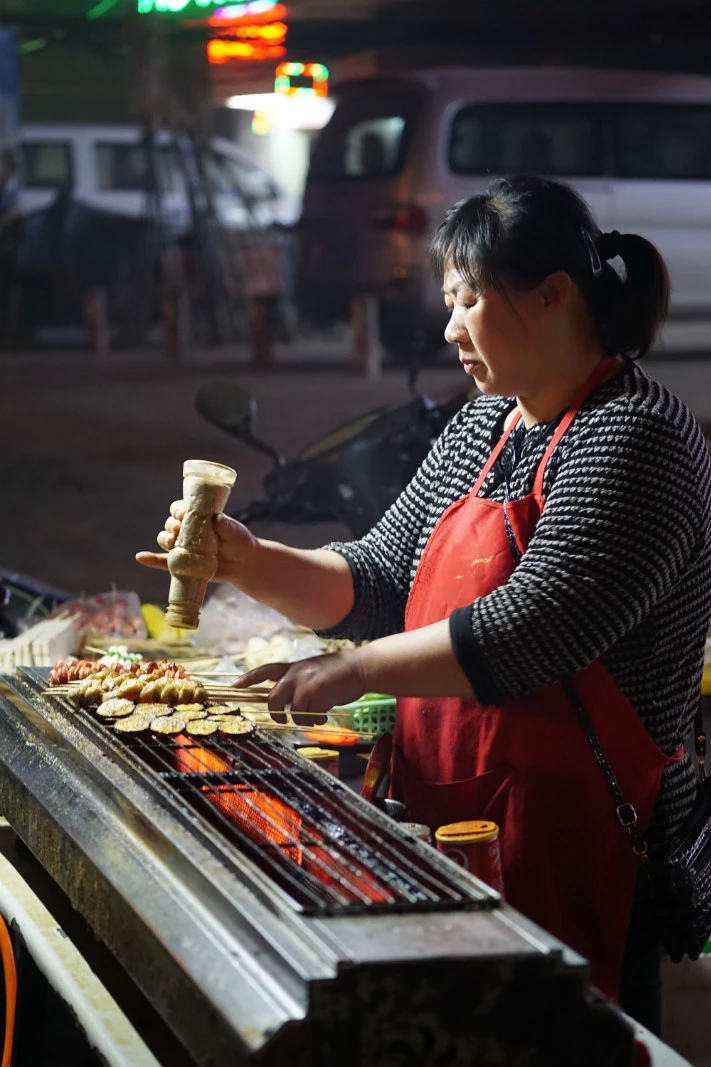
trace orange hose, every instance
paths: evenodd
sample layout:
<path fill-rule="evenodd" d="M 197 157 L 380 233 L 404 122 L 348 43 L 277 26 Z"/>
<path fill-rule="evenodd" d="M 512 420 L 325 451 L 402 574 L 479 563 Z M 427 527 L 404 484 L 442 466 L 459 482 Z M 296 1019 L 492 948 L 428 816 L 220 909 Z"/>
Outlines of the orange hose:
<path fill-rule="evenodd" d="M 0 916 L 0 954 L 2 958 L 5 986 L 5 1033 L 2 1057 L 0 1067 L 11 1067 L 17 998 L 17 978 L 14 954 L 8 928 L 2 916 Z"/>

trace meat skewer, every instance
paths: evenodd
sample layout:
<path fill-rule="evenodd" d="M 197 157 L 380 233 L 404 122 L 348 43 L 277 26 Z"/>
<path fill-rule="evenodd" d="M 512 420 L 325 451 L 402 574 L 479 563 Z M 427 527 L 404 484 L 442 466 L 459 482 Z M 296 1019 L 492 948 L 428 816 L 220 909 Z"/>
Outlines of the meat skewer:
<path fill-rule="evenodd" d="M 183 667 L 169 661 L 148 661 L 127 664 L 121 663 L 102 664 L 93 660 L 84 659 L 76 661 L 59 661 L 52 670 L 49 683 L 51 687 L 84 680 L 91 677 L 144 677 L 158 671 L 158 675 L 173 678 L 188 678 L 187 673 Z"/>
<path fill-rule="evenodd" d="M 118 699 L 129 700 L 137 704 L 164 704 L 173 705 L 182 704 L 205 703 L 209 696 L 200 684 L 188 678 L 174 678 L 163 676 L 141 678 L 137 677 L 129 677 L 122 680 L 110 676 L 106 678 L 87 678 L 73 688 L 72 694 L 82 706 L 99 705 L 110 699 Z"/>

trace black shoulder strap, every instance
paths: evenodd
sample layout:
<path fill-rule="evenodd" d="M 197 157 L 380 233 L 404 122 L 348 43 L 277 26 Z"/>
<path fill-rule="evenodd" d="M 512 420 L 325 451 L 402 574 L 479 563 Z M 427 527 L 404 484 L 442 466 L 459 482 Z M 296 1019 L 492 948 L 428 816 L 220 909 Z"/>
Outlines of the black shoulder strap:
<path fill-rule="evenodd" d="M 572 678 L 567 677 L 562 680 L 563 687 L 591 746 L 596 759 L 602 771 L 615 806 L 617 817 L 636 855 L 642 857 L 647 855 L 648 849 L 647 844 L 637 827 L 637 813 L 633 805 L 625 800 L 614 772 L 606 757 L 597 734 L 576 690 Z M 696 755 L 699 767 L 700 780 L 704 782 L 706 775 L 705 765 L 706 747 L 706 737 L 704 729 L 701 702 L 700 698 L 694 723 Z"/>

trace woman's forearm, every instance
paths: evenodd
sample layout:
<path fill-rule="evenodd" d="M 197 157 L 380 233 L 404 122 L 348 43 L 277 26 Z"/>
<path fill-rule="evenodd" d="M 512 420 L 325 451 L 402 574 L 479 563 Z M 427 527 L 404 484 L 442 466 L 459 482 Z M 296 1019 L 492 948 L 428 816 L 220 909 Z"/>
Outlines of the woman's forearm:
<path fill-rule="evenodd" d="M 293 548 L 276 542 L 259 539 L 253 550 L 246 557 L 244 563 L 232 576 L 233 584 L 255 599 L 275 609 L 296 623 L 315 629 L 327 629 L 341 622 L 352 610 L 354 599 L 353 582 L 350 567 L 342 556 L 330 550 L 308 550 Z"/>
<path fill-rule="evenodd" d="M 460 666 L 453 650 L 450 636 L 449 619 L 428 626 L 381 638 L 357 650 L 360 671 L 366 690 L 402 696 L 437 697 L 451 696 L 463 698 L 473 698 L 474 694 L 467 678 Z"/>
<path fill-rule="evenodd" d="M 239 680 L 239 684 L 249 686 L 271 679 L 277 683 L 271 691 L 268 702 L 269 710 L 281 713 L 288 705 L 299 713 L 315 717 L 313 723 L 333 707 L 350 702 L 370 691 L 389 693 L 397 696 L 473 698 L 474 694 L 466 677 L 462 672 L 452 648 L 447 619 L 427 627 L 385 637 L 358 648 L 306 659 L 293 663 L 270 663 L 249 672 Z"/>

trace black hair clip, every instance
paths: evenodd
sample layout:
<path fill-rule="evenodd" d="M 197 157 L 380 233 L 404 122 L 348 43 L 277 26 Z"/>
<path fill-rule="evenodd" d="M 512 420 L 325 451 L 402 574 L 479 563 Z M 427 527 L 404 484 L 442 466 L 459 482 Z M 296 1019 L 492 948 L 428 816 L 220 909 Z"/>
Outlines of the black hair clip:
<path fill-rule="evenodd" d="M 603 265 L 599 253 L 593 240 L 587 230 L 581 228 L 582 237 L 588 253 L 593 277 L 596 278 L 602 273 Z"/>
<path fill-rule="evenodd" d="M 602 233 L 598 241 L 597 246 L 598 252 L 603 260 L 609 260 L 614 258 L 620 256 L 620 243 L 622 235 L 616 229 L 607 233 Z"/>

